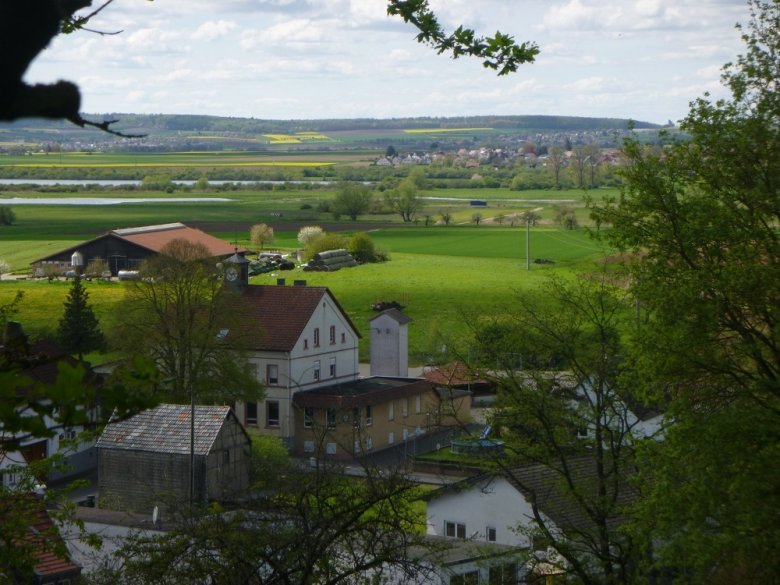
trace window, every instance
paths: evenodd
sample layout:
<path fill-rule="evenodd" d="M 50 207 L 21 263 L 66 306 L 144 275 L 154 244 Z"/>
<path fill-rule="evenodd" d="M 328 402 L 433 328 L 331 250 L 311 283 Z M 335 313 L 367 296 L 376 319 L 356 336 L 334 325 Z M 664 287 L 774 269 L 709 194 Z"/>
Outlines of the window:
<path fill-rule="evenodd" d="M 404 398 L 402 402 L 402 415 L 404 418 L 408 416 L 408 406 L 409 408 L 408 398 Z"/>
<path fill-rule="evenodd" d="M 354 407 L 353 410 L 353 425 L 355 429 L 359 429 L 360 427 L 361 421 L 360 408 L 358 407 Z"/>
<path fill-rule="evenodd" d="M 245 423 L 248 425 L 257 425 L 258 421 L 258 407 L 256 402 L 251 402 L 246 404 L 245 419 Z"/>
<path fill-rule="evenodd" d="M 457 575 L 452 575 L 449 580 L 449 585 L 479 585 L 479 572 L 480 571 L 477 570 Z"/>
<path fill-rule="evenodd" d="M 496 529 L 493 527 L 488 526 L 487 528 L 486 526 L 486 540 L 489 542 L 496 542 Z"/>
<path fill-rule="evenodd" d="M 326 454 L 329 455 L 336 455 L 337 451 L 337 444 L 334 442 L 330 442 L 326 443 Z"/>
<path fill-rule="evenodd" d="M 304 339 L 304 350 L 307 350 L 308 348 L 308 339 Z"/>
<path fill-rule="evenodd" d="M 312 428 L 314 424 L 314 409 L 311 407 L 304 407 L 304 411 L 303 424 L 304 428 Z"/>
<path fill-rule="evenodd" d="M 278 365 L 274 364 L 268 364 L 266 367 L 266 383 L 269 385 L 277 385 L 279 380 L 278 379 Z"/>
<path fill-rule="evenodd" d="M 329 375 L 332 379 L 336 377 L 336 358 L 330 358 L 329 365 Z"/>
<path fill-rule="evenodd" d="M 276 401 L 266 401 L 266 427 L 279 427 L 280 423 L 279 408 L 279 403 Z"/>
<path fill-rule="evenodd" d="M 326 413 L 326 423 L 328 428 L 335 428 L 337 420 L 336 419 L 336 408 L 327 408 Z"/>
<path fill-rule="evenodd" d="M 366 420 L 366 425 L 368 426 L 372 425 L 373 420 L 373 409 L 371 405 L 367 405 L 366 408 L 366 412 L 365 416 Z"/>
<path fill-rule="evenodd" d="M 329 328 L 329 341 L 332 346 L 336 343 L 336 329 L 335 325 L 331 325 Z"/>
<path fill-rule="evenodd" d="M 415 412 L 416 414 L 420 414 L 422 409 L 421 408 L 421 396 L 417 395 L 415 399 Z"/>
<path fill-rule="evenodd" d="M 464 539 L 466 538 L 466 529 L 465 524 L 445 521 L 444 525 L 445 529 L 445 536 L 450 537 Z"/>
<path fill-rule="evenodd" d="M 319 328 L 315 328 L 314 330 L 313 337 L 313 343 L 314 347 L 319 347 L 320 343 L 320 335 Z"/>
<path fill-rule="evenodd" d="M 394 402 L 390 402 L 388 406 L 388 420 L 393 422 L 394 418 Z"/>
<path fill-rule="evenodd" d="M 314 441 L 310 440 L 306 440 L 305 442 L 304 440 L 304 452 L 309 453 L 313 453 L 315 450 L 315 445 Z"/>
<path fill-rule="evenodd" d="M 223 451 L 223 465 L 229 465 L 231 459 L 230 455 L 230 451 L 227 449 Z"/>
<path fill-rule="evenodd" d="M 388 445 L 390 445 L 394 444 L 394 434 L 393 432 L 389 432 L 388 435 Z"/>
<path fill-rule="evenodd" d="M 315 381 L 319 381 L 320 379 L 320 372 L 321 368 L 319 359 L 314 362 L 313 371 L 313 380 Z"/>
<path fill-rule="evenodd" d="M 371 436 L 368 436 L 366 439 L 366 451 L 371 451 L 373 448 L 373 440 Z"/>
<path fill-rule="evenodd" d="M 488 585 L 514 585 L 517 581 L 517 576 L 518 568 L 517 563 L 509 562 L 491 566 L 489 567 L 488 580 Z"/>
<path fill-rule="evenodd" d="M 341 344 L 346 343 L 346 334 L 347 333 L 343 332 L 341 334 Z"/>

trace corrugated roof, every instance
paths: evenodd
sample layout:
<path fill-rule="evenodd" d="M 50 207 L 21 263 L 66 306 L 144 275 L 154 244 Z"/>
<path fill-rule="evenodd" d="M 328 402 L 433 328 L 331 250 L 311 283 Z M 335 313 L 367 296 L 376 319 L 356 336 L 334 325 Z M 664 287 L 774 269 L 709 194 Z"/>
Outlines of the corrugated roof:
<path fill-rule="evenodd" d="M 251 336 L 253 340 L 253 349 L 268 351 L 278 351 L 287 352 L 291 351 L 302 334 L 306 325 L 326 295 L 330 298 L 353 330 L 359 335 L 356 329 L 347 315 L 336 300 L 325 287 L 269 285 L 250 285 L 243 288 L 244 304 L 241 309 L 246 313 L 242 320 L 246 327 L 251 327 L 255 335 Z"/>
<path fill-rule="evenodd" d="M 97 448 L 110 449 L 150 451 L 177 454 L 190 454 L 190 405 L 162 404 L 153 409 L 147 410 L 127 419 L 109 423 L 97 442 Z M 230 406 L 215 406 L 197 405 L 195 412 L 195 453 L 199 455 L 207 455 L 230 412 Z"/>
<path fill-rule="evenodd" d="M 369 320 L 371 322 L 380 317 L 384 315 L 389 317 L 395 320 L 398 324 L 402 325 L 407 324 L 411 322 L 411 318 L 406 315 L 399 310 L 395 308 L 391 308 L 383 311 Z"/>
<path fill-rule="evenodd" d="M 183 239 L 190 242 L 203 244 L 214 257 L 230 255 L 236 252 L 236 247 L 220 239 L 210 235 L 198 229 L 187 226 L 181 223 L 173 223 L 131 228 L 116 229 L 110 233 L 122 239 L 156 252 L 160 252 L 165 245 L 176 239 Z"/>

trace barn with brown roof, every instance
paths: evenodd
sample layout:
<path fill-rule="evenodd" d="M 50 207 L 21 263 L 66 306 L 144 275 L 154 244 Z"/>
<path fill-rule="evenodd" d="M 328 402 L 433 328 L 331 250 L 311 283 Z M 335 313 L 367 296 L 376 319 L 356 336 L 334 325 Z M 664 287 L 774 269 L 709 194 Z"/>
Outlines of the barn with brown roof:
<path fill-rule="evenodd" d="M 32 264 L 33 274 L 42 273 L 45 267 L 53 266 L 62 273 L 75 268 L 72 263 L 74 254 L 79 254 L 84 267 L 88 266 L 91 261 L 97 258 L 105 260 L 112 274 L 116 276 L 120 270 L 137 270 L 141 263 L 151 255 L 158 254 L 165 245 L 176 239 L 183 239 L 190 242 L 203 244 L 215 258 L 226 258 L 238 251 L 243 254 L 243 249 L 238 250 L 232 245 L 201 230 L 177 222 L 175 223 L 115 229 L 95 238 L 36 260 Z"/>

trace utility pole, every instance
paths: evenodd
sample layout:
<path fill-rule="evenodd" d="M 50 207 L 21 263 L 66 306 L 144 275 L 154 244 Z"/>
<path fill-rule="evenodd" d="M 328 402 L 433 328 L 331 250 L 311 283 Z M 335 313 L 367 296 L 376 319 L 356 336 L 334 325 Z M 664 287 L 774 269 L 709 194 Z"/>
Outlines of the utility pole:
<path fill-rule="evenodd" d="M 531 219 L 529 214 L 526 218 L 526 269 L 530 272 L 530 229 Z"/>

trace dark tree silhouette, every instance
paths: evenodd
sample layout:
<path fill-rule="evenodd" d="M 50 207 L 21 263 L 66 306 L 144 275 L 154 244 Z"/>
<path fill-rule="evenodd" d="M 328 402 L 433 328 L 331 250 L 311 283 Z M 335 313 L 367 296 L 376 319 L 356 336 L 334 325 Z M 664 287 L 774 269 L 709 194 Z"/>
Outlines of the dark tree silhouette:
<path fill-rule="evenodd" d="M 65 350 L 78 356 L 79 361 L 83 361 L 83 354 L 104 348 L 105 340 L 97 318 L 92 308 L 88 302 L 89 294 L 84 287 L 80 277 L 76 275 L 64 305 L 64 313 L 59 323 L 57 335 L 60 342 Z"/>

